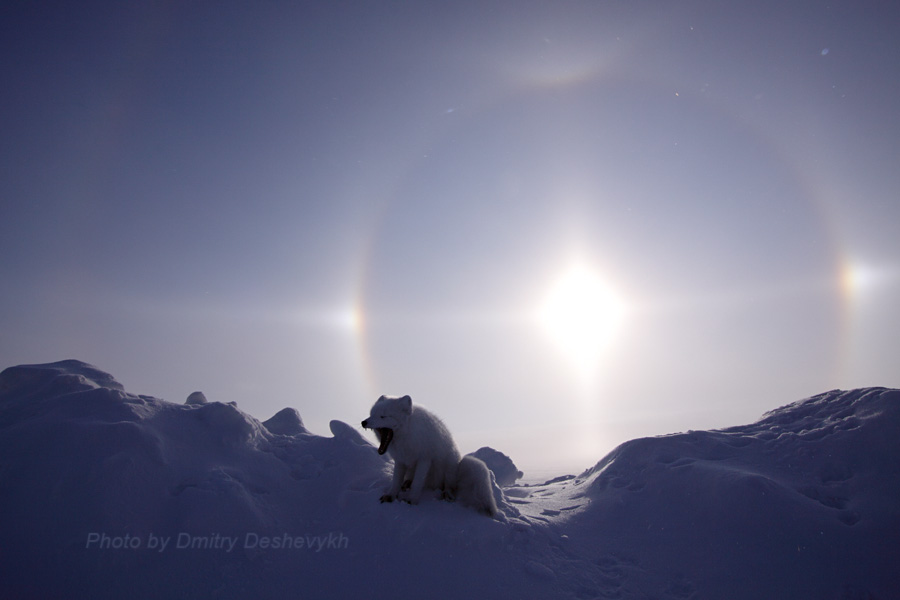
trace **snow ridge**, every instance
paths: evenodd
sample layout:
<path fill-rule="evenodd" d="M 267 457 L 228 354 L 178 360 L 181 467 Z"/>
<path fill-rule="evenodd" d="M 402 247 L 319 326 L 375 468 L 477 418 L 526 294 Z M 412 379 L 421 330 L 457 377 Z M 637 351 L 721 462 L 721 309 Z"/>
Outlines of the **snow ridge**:
<path fill-rule="evenodd" d="M 900 587 L 894 564 L 900 551 L 900 391 L 881 388 L 828 392 L 773 410 L 756 423 L 714 431 L 695 431 L 626 442 L 579 476 L 561 476 L 538 486 L 514 485 L 494 489 L 504 520 L 487 519 L 456 504 L 429 499 L 416 506 L 377 502 L 388 482 L 389 464 L 357 428 L 333 420 L 329 438 L 307 432 L 298 411 L 288 407 L 263 423 L 231 404 L 198 401 L 182 404 L 127 393 L 112 376 L 83 362 L 72 361 L 13 367 L 0 373 L 0 576 L 5 598 L 86 597 L 408 597 L 577 598 L 891 598 Z M 509 458 L 489 448 L 478 451 L 495 459 L 495 478 L 509 485 L 520 475 Z"/>

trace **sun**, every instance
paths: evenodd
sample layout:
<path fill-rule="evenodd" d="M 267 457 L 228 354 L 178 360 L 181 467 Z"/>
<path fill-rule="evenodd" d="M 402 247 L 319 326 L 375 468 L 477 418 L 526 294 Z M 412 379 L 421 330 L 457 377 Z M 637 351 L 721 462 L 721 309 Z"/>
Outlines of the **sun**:
<path fill-rule="evenodd" d="M 575 368 L 584 374 L 590 374 L 597 368 L 603 355 L 619 330 L 626 314 L 626 306 L 620 295 L 599 275 L 587 266 L 579 264 L 571 267 L 553 284 L 537 310 L 537 319 L 540 326 Z"/>

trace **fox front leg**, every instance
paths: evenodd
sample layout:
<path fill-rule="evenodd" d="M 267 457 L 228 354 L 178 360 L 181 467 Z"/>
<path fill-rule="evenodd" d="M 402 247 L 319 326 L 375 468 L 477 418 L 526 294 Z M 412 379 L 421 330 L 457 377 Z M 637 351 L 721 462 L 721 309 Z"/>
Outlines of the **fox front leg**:
<path fill-rule="evenodd" d="M 397 497 L 401 490 L 406 475 L 407 469 L 406 465 L 395 463 L 394 471 L 391 485 L 387 493 L 381 496 L 380 502 L 392 502 Z"/>
<path fill-rule="evenodd" d="M 416 463 L 413 477 L 407 497 L 410 504 L 417 504 L 420 499 L 423 490 L 431 465 L 431 460 L 423 460 Z"/>

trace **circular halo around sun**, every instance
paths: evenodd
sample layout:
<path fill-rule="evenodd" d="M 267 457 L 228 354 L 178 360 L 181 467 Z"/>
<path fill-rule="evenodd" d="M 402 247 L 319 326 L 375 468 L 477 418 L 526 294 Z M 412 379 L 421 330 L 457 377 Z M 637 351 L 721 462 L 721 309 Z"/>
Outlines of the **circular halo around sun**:
<path fill-rule="evenodd" d="M 575 369 L 584 375 L 589 375 L 597 369 L 604 353 L 621 327 L 627 308 L 621 297 L 608 282 L 587 266 L 579 264 L 571 267 L 553 284 L 537 310 L 537 323 Z"/>

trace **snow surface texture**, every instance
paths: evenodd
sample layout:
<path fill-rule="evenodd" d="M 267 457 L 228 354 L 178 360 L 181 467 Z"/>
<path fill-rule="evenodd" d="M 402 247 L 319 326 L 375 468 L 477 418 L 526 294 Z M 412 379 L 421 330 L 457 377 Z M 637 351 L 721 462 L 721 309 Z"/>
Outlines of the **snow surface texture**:
<path fill-rule="evenodd" d="M 112 376 L 76 360 L 12 368 L 0 373 L 0 584 L 3 598 L 427 598 L 886 599 L 900 596 L 900 391 L 877 388 L 830 392 L 774 410 L 755 424 L 716 431 L 701 431 L 628 441 L 581 475 L 560 477 L 541 485 L 496 488 L 502 519 L 490 519 L 452 503 L 428 499 L 417 505 L 377 502 L 389 482 L 390 464 L 356 428 L 333 420 L 331 438 L 308 433 L 295 409 L 285 409 L 263 424 L 234 406 L 215 402 L 178 404 L 125 392 Z"/>

